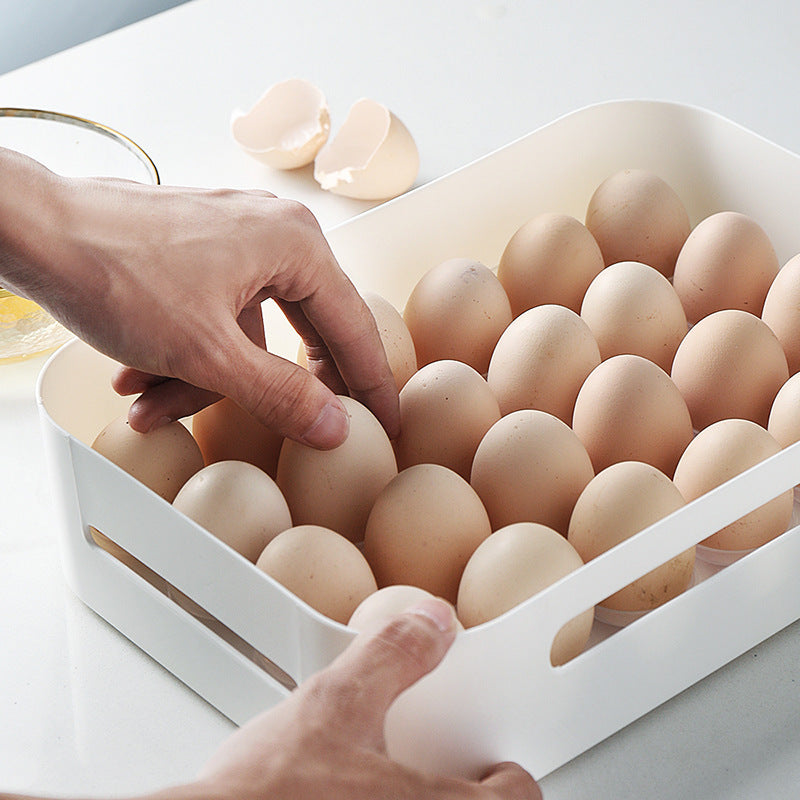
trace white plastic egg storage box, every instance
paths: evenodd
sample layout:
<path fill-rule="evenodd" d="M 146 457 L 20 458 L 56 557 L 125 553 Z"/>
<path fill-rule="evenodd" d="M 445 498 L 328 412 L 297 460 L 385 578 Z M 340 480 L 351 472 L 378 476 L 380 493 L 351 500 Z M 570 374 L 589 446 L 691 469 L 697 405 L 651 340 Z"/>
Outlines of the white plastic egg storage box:
<path fill-rule="evenodd" d="M 800 617 L 800 527 L 793 529 L 609 637 L 597 636 L 587 651 L 562 667 L 552 668 L 548 657 L 554 635 L 573 616 L 800 481 L 800 446 L 792 446 L 613 549 L 504 616 L 460 635 L 440 667 L 400 698 L 391 711 L 386 732 L 392 754 L 419 767 L 471 775 L 497 760 L 514 759 L 541 777 Z M 298 682 L 330 661 L 350 641 L 353 632 L 321 616 L 88 447 L 101 428 L 128 405 L 108 388 L 112 363 L 77 341 L 56 353 L 43 372 L 38 387 L 42 422 L 62 521 L 63 562 L 71 588 L 91 607 L 234 721 L 241 722 L 288 694 L 281 670 Z M 401 308 L 413 285 L 428 268 L 449 257 L 470 256 L 494 267 L 511 233 L 536 213 L 559 210 L 582 219 L 592 191 L 609 174 L 627 167 L 650 169 L 669 182 L 685 202 L 693 223 L 718 210 L 737 210 L 755 217 L 771 237 L 782 263 L 800 250 L 800 158 L 707 111 L 667 103 L 621 100 L 572 113 L 478 161 L 328 232 L 338 259 L 360 288 L 379 292 Z M 206 623 L 95 544 L 89 526 L 105 534 L 206 611 L 216 622 Z M 272 348 L 292 358 L 297 347 L 284 322 L 270 312 L 266 328 Z M 260 666 L 268 658 L 281 669 L 268 672 Z"/>

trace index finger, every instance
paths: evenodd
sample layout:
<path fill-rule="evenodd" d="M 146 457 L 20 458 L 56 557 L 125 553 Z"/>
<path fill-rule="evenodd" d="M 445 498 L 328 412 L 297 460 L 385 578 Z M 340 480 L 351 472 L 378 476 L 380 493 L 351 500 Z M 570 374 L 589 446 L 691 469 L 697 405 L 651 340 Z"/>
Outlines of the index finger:
<path fill-rule="evenodd" d="M 300 302 L 306 318 L 325 342 L 351 395 L 369 408 L 382 423 L 390 438 L 395 439 L 399 434 L 399 403 L 396 383 L 388 363 L 383 345 L 373 315 L 347 276 L 340 270 L 335 270 L 331 278 Z"/>

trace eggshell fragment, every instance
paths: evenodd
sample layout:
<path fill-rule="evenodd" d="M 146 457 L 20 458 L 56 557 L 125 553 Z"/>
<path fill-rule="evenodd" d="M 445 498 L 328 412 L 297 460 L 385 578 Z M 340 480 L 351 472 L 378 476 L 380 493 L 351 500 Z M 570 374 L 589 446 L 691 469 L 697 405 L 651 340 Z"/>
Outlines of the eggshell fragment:
<path fill-rule="evenodd" d="M 450 359 L 464 362 L 483 375 L 487 371 L 492 353 L 501 335 L 512 320 L 510 304 L 502 286 L 492 271 L 482 263 L 469 258 L 454 258 L 443 262 L 432 268 L 417 282 L 407 301 L 403 315 L 414 342 L 419 368 L 434 361 Z"/>
<path fill-rule="evenodd" d="M 138 432 L 129 427 L 126 414 L 114 420 L 105 427 L 93 442 L 92 448 L 171 503 L 184 483 L 205 465 L 199 447 L 189 431 L 182 423 L 176 421 L 159 427 L 146 433 Z"/>
<path fill-rule="evenodd" d="M 257 467 L 243 461 L 219 461 L 206 467 L 193 475 L 183 486 L 172 503 L 175 508 L 196 522 L 249 560 L 255 562 L 270 540 L 283 531 L 293 526 L 288 506 L 279 488 L 267 474 Z"/>
<path fill-rule="evenodd" d="M 582 223 L 569 215 L 557 213 L 546 213 L 534 217 L 517 230 L 507 244 L 498 264 L 497 275 L 507 294 L 515 317 L 535 305 L 550 304 L 562 305 L 578 313 L 587 287 L 604 266 L 603 257 L 596 240 Z"/>
<path fill-rule="evenodd" d="M 800 440 L 800 373 L 794 373 L 778 391 L 771 408 L 767 428 L 769 432 L 783 449 Z"/>
<path fill-rule="evenodd" d="M 192 417 L 192 433 L 202 452 L 206 465 L 222 461 L 233 460 L 247 462 L 259 468 L 272 477 L 276 477 L 278 457 L 283 440 L 281 435 L 261 423 L 229 398 L 224 398 L 198 412 Z"/>
<path fill-rule="evenodd" d="M 248 112 L 235 111 L 231 120 L 231 133 L 238 145 L 250 155 L 274 168 L 283 169 L 294 169 L 311 163 L 328 138 L 330 130 L 330 115 L 324 96 L 317 87 L 305 80 L 294 78 L 276 84 L 269 88 Z"/>
<path fill-rule="evenodd" d="M 678 255 L 691 230 L 689 218 L 684 205 L 674 190 L 658 176 L 648 171 L 639 169 L 626 169 L 611 176 L 598 186 L 587 207 L 586 226 L 598 242 L 606 265 L 627 261 L 637 261 L 647 264 L 669 278 L 673 273 Z"/>
<path fill-rule="evenodd" d="M 367 408 L 351 398 L 345 396 L 340 398 L 350 419 L 350 431 L 344 443 L 334 449 L 322 451 L 289 439 L 284 440 L 278 463 L 277 482 L 286 499 L 295 525 L 314 524 L 332 529 L 354 542 L 363 541 L 365 524 L 374 500 L 386 485 L 397 473 L 394 451 L 383 427 Z"/>
<path fill-rule="evenodd" d="M 789 370 L 792 375 L 800 371 L 800 253 L 789 260 L 780 270 L 771 285 L 765 299 L 761 317 L 780 341 L 787 359 Z"/>
<path fill-rule="evenodd" d="M 530 522 L 521 522 L 498 530 L 481 543 L 467 563 L 459 585 L 457 611 L 460 620 L 467 628 L 484 623 L 501 615 L 533 596 L 581 566 L 583 562 L 575 548 L 560 534 L 546 526 Z M 565 663 L 583 651 L 590 635 L 594 617 L 594 608 L 590 608 L 566 624 L 555 637 L 551 651 L 551 662 L 557 666 Z"/>
<path fill-rule="evenodd" d="M 315 525 L 301 525 L 286 530 L 271 540 L 257 560 L 256 566 L 316 610 L 334 620 L 346 625 L 357 606 L 377 588 L 374 577 L 364 557 L 355 545 L 334 531 Z"/>
<path fill-rule="evenodd" d="M 420 587 L 455 604 L 461 574 L 469 558 L 477 547 L 491 532 L 488 516 L 478 496 L 467 482 L 456 473 L 441 465 L 421 464 L 404 469 L 386 487 L 377 498 L 368 519 L 364 543 L 364 554 L 373 570 L 379 587 L 395 584 L 408 584 Z"/>
<path fill-rule="evenodd" d="M 780 445 L 764 428 L 749 420 L 737 419 L 724 419 L 709 426 L 699 433 L 687 448 L 676 469 L 674 481 L 686 501 L 690 502 L 780 451 Z M 701 544 L 710 548 L 739 551 L 754 548 L 774 538 L 786 530 L 791 519 L 793 506 L 793 489 L 789 490 L 705 539 Z"/>
<path fill-rule="evenodd" d="M 687 320 L 678 296 L 667 278 L 655 269 L 642 263 L 628 261 L 610 265 L 596 276 L 586 291 L 580 311 L 581 315 L 597 341 L 602 359 L 621 354 L 635 354 L 651 360 L 669 373 L 676 349 L 688 331 Z"/>
<path fill-rule="evenodd" d="M 321 188 L 346 197 L 369 200 L 386 199 L 399 195 L 413 185 L 419 171 L 419 154 L 413 138 L 404 124 L 387 107 L 363 97 L 352 106 L 339 132 L 317 155 L 314 168 L 314 176 Z"/>
<path fill-rule="evenodd" d="M 693 433 L 689 410 L 680 392 L 667 374 L 653 362 L 636 355 L 619 355 L 602 362 L 588 377 L 579 392 L 573 417 L 573 429 L 586 448 L 596 473 L 613 464 L 624 461 L 640 461 L 654 466 L 669 476 L 673 474 L 681 454 L 691 440 Z"/>
<path fill-rule="evenodd" d="M 470 482 L 484 504 L 494 530 L 519 522 L 538 522 L 566 535 L 572 510 L 579 495 L 594 475 L 591 460 L 579 438 L 566 424 L 551 414 L 536 410 L 520 410 L 509 414 L 497 421 L 487 432 L 478 446 L 473 462 Z"/>
<path fill-rule="evenodd" d="M 581 385 L 589 374 L 600 362 L 600 351 L 591 331 L 579 315 L 565 307 L 549 304 L 529 309 L 514 320 L 502 334 L 491 357 L 487 377 L 487 381 L 498 401 L 502 415 L 526 408 L 542 410 L 552 414 L 567 424 L 571 423 L 574 404 Z"/>
<path fill-rule="evenodd" d="M 676 352 L 671 374 L 689 409 L 695 429 L 700 430 L 724 418 L 748 419 L 766 428 L 771 405 L 778 391 L 790 375 L 781 344 L 766 324 L 756 316 L 745 311 L 729 309 L 711 313 L 691 328 Z"/>
<path fill-rule="evenodd" d="M 701 221 L 689 235 L 677 259 L 673 282 L 690 324 L 696 323 L 708 314 L 725 309 L 738 309 L 760 316 L 769 287 L 778 272 L 779 264 L 775 251 L 767 234 L 759 224 L 744 214 L 733 212 L 718 212 Z"/>
<path fill-rule="evenodd" d="M 685 505 L 684 499 L 673 482 L 655 467 L 640 462 L 631 461 L 617 463 L 598 473 L 587 486 L 577 501 L 570 523 L 568 539 L 586 563 Z M 689 587 L 694 567 L 695 548 L 692 547 L 603 600 L 601 606 L 620 611 L 642 611 L 654 608 L 673 598 Z"/>
<path fill-rule="evenodd" d="M 486 432 L 501 417 L 498 403 L 485 380 L 471 367 L 459 361 L 445 360 L 430 363 L 414 374 L 400 393 L 400 434 L 394 443 L 399 471 L 415 464 L 434 463 L 448 467 L 469 481 L 474 454 Z"/>
<path fill-rule="evenodd" d="M 435 597 L 431 593 L 418 587 L 407 585 L 391 585 L 378 590 L 371 594 L 362 601 L 353 613 L 348 623 L 349 627 L 362 631 L 368 629 L 374 629 L 387 622 L 393 617 L 410 610 L 423 601 Z M 457 629 L 463 630 L 461 623 L 456 621 Z"/>

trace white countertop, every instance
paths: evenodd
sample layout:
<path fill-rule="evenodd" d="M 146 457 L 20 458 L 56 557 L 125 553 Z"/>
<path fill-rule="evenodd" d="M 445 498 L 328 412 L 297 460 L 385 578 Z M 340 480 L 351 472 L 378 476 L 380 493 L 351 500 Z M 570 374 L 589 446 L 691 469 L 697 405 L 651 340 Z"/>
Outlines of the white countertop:
<path fill-rule="evenodd" d="M 270 84 L 294 75 L 309 78 L 326 92 L 336 130 L 353 101 L 367 95 L 391 107 L 413 132 L 421 152 L 420 183 L 442 175 L 571 110 L 606 99 L 636 97 L 674 100 L 710 108 L 795 151 L 800 151 L 800 106 L 797 102 L 799 6 L 790 1 L 753 4 L 680 0 L 656 4 L 612 2 L 538 3 L 515 0 L 408 0 L 399 4 L 314 0 L 198 0 L 0 78 L 0 105 L 47 108 L 89 117 L 124 131 L 146 149 L 158 165 L 164 183 L 265 188 L 307 203 L 326 227 L 350 217 L 367 205 L 321 193 L 307 170 L 298 175 L 273 172 L 242 154 L 228 136 L 230 111 L 250 105 Z M 78 601 L 65 586 L 58 562 L 53 505 L 49 495 L 33 393 L 41 359 L 0 368 L 0 789 L 66 795 L 126 795 L 189 779 L 233 725 Z M 795 798 L 800 781 L 800 624 L 795 624 L 543 780 L 546 798 Z M 3 26 L 0 41 L 15 33 Z"/>

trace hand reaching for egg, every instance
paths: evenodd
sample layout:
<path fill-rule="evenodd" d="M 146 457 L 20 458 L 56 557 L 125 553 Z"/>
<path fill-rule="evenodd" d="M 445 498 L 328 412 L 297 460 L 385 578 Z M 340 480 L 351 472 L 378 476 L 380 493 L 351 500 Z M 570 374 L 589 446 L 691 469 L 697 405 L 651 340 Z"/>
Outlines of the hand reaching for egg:
<path fill-rule="evenodd" d="M 326 449 L 337 445 L 347 436 L 348 418 L 335 393 L 349 393 L 371 409 L 393 438 L 398 432 L 398 396 L 373 317 L 336 262 L 313 216 L 304 206 L 261 192 L 150 187 L 114 179 L 61 179 L 29 159 L 2 150 L 3 165 L 20 190 L 17 204 L 9 210 L 15 239 L 9 243 L 9 258 L 3 260 L 3 282 L 23 296 L 34 293 L 53 315 L 95 347 L 132 368 L 118 375 L 115 388 L 124 394 L 143 393 L 130 409 L 130 424 L 139 431 L 191 414 L 224 394 L 280 434 Z M 259 304 L 270 296 L 278 301 L 310 350 L 312 373 L 268 353 L 263 346 Z"/>

